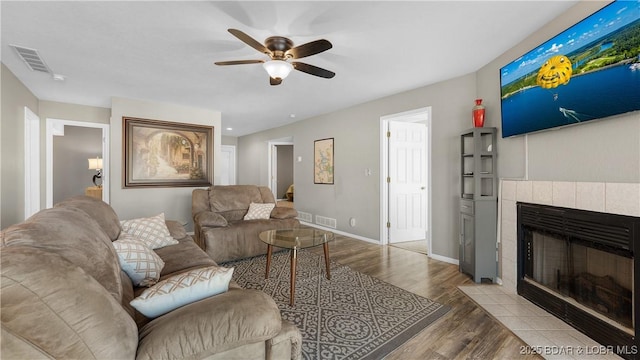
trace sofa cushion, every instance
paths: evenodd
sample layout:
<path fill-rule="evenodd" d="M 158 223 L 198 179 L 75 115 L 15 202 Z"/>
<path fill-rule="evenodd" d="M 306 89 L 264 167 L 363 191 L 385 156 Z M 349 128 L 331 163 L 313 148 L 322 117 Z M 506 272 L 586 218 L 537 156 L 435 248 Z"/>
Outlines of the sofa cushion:
<path fill-rule="evenodd" d="M 116 250 L 122 270 L 127 274 L 135 286 L 150 286 L 156 283 L 160 277 L 161 271 L 164 266 L 164 262 L 152 249 L 148 248 L 144 242 L 131 235 L 123 233 L 118 240 L 114 241 L 113 245 Z"/>
<path fill-rule="evenodd" d="M 71 207 L 56 207 L 42 210 L 29 218 L 25 222 L 11 226 L 1 232 L 1 246 L 8 247 L 23 245 L 41 249 L 49 252 L 56 253 L 72 263 L 80 267 L 100 283 L 119 303 L 122 299 L 122 284 L 120 274 L 120 267 L 117 255 L 110 238 L 106 235 L 98 223 L 85 212 L 79 209 Z"/>
<path fill-rule="evenodd" d="M 210 296 L 216 295 L 227 291 L 233 272 L 233 268 L 226 268 L 215 266 L 211 267 L 196 269 L 170 277 L 154 285 L 146 290 L 138 297 L 131 301 L 131 305 L 147 317 L 150 318 L 155 318 L 177 308 Z"/>
<path fill-rule="evenodd" d="M 264 203 L 262 194 L 258 186 L 252 185 L 228 185 L 226 186 L 214 186 L 209 189 L 209 198 L 211 211 L 219 213 L 228 221 L 233 221 L 242 220 L 252 202 L 259 203 Z"/>
<path fill-rule="evenodd" d="M 87 196 L 81 195 L 68 198 L 56 204 L 55 207 L 71 207 L 81 209 L 94 219 L 101 227 L 107 235 L 112 241 L 116 240 L 121 232 L 121 228 L 118 216 L 110 205 L 101 200 Z"/>
<path fill-rule="evenodd" d="M 204 211 L 196 215 L 194 219 L 200 226 L 215 227 L 223 227 L 228 225 L 227 220 L 220 214 L 208 211 Z"/>
<path fill-rule="evenodd" d="M 246 215 L 244 216 L 243 220 L 270 219 L 271 211 L 275 208 L 275 203 L 255 203 L 251 202 Z"/>
<path fill-rule="evenodd" d="M 271 218 L 278 219 L 282 219 L 295 218 L 298 216 L 298 212 L 293 208 L 285 207 L 276 207 L 272 210 L 271 214 Z"/>
<path fill-rule="evenodd" d="M 39 352 L 38 358 L 71 359 L 131 359 L 135 358 L 138 341 L 138 329 L 133 320 L 116 300 L 91 276 L 82 269 L 65 259 L 60 255 L 30 246 L 13 246 L 0 249 L 1 272 L 0 313 L 2 321 L 3 358 L 32 358 L 35 353 Z M 10 338 L 4 337 L 7 333 L 11 334 Z"/>
<path fill-rule="evenodd" d="M 279 310 L 273 299 L 262 291 L 231 288 L 226 292 L 182 307 L 153 320 L 141 328 L 137 359 L 142 360 L 153 359 L 202 358 L 240 346 L 270 339 L 279 333 L 282 324 Z"/>
<path fill-rule="evenodd" d="M 164 213 L 161 213 L 155 216 L 144 218 L 139 218 L 121 221 L 122 231 L 128 234 L 135 236 L 147 244 L 148 247 L 152 249 L 158 249 L 170 245 L 174 245 L 178 243 L 171 235 L 165 221 Z"/>
<path fill-rule="evenodd" d="M 161 273 L 161 280 L 176 274 L 197 268 L 217 265 L 215 261 L 210 258 L 200 247 L 195 244 L 191 237 L 186 237 L 188 238 L 181 239 L 178 244 L 165 247 L 155 250 L 156 254 L 164 261 L 165 265 Z"/>

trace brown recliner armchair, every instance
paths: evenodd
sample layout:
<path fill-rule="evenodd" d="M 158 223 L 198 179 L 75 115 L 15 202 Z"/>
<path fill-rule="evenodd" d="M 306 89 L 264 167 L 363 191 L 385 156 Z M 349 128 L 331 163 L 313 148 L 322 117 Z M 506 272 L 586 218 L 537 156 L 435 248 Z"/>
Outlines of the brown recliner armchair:
<path fill-rule="evenodd" d="M 298 214 L 295 209 L 286 207 L 274 207 L 268 219 L 244 220 L 251 203 L 275 203 L 275 199 L 270 189 L 264 186 L 248 185 L 218 185 L 205 189 L 195 189 L 192 193 L 192 214 L 194 222 L 194 230 L 196 243 L 215 261 L 220 263 L 265 254 L 268 246 L 259 239 L 259 234 L 267 230 L 299 227 L 300 223 L 296 218 Z"/>

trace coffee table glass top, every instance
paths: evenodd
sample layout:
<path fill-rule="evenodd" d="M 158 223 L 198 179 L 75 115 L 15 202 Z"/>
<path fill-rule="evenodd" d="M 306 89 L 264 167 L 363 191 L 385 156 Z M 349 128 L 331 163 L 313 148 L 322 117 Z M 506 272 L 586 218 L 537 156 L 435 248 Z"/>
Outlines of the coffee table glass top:
<path fill-rule="evenodd" d="M 278 247 L 292 249 L 299 249 L 312 247 L 324 244 L 334 239 L 334 233 L 331 232 L 313 228 L 294 228 L 292 229 L 282 229 L 265 231 L 259 234 L 259 238 L 266 243 Z"/>

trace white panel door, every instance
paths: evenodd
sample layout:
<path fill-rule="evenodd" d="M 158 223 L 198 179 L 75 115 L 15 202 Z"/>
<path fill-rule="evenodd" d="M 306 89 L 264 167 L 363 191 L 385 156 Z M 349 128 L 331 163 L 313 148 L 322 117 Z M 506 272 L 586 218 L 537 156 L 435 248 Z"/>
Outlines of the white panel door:
<path fill-rule="evenodd" d="M 236 147 L 231 145 L 222 145 L 221 147 L 220 168 L 220 185 L 236 185 L 236 180 L 235 176 L 236 172 Z"/>
<path fill-rule="evenodd" d="M 389 126 L 390 135 L 388 139 L 389 145 L 389 242 L 394 243 L 407 241 L 422 240 L 426 238 L 427 224 L 427 180 L 426 175 L 427 161 L 426 157 L 427 135 L 425 124 L 390 121 Z"/>

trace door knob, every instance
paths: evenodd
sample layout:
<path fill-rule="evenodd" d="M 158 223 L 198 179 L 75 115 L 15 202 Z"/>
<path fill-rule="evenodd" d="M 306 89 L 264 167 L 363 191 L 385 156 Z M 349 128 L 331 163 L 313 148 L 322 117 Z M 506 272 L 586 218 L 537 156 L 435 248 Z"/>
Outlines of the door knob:
<path fill-rule="evenodd" d="M 422 185 L 421 190 L 425 190 L 425 187 L 423 186 Z"/>

